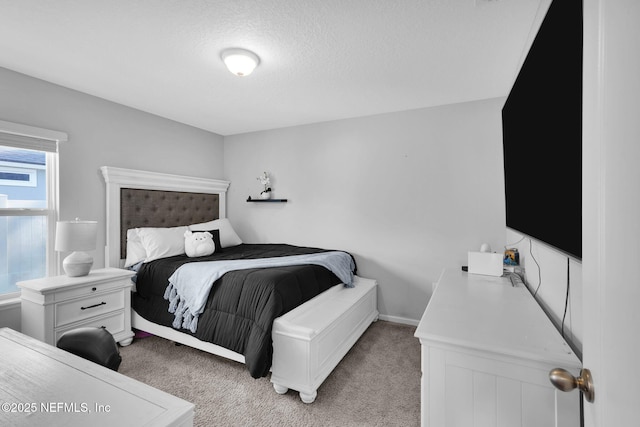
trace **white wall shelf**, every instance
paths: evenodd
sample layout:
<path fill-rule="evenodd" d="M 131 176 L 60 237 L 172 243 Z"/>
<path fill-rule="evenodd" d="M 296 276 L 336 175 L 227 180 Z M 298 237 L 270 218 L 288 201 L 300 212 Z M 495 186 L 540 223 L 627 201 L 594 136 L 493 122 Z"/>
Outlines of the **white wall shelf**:
<path fill-rule="evenodd" d="M 288 202 L 288 199 L 253 199 L 250 195 L 246 201 L 249 202 L 258 202 L 262 203 L 266 202 L 275 203 L 284 203 Z"/>

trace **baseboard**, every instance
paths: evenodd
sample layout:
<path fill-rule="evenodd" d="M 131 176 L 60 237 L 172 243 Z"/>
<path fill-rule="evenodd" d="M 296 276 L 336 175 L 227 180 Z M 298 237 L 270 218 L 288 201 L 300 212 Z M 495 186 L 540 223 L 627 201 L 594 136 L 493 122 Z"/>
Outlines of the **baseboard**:
<path fill-rule="evenodd" d="M 380 314 L 379 317 L 380 320 L 396 323 L 409 325 L 418 327 L 419 321 L 419 320 L 410 319 L 396 316 L 392 316 Z"/>

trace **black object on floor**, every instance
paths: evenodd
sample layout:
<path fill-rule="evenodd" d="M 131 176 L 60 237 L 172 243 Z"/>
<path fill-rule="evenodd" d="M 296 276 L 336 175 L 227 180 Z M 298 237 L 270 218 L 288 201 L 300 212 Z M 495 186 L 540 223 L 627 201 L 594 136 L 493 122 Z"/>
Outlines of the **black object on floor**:
<path fill-rule="evenodd" d="M 105 328 L 89 327 L 83 327 L 68 331 L 61 336 L 57 343 L 57 347 L 83 358 L 106 367 L 117 372 L 122 359 L 119 353 L 118 346 L 113 337 Z"/>

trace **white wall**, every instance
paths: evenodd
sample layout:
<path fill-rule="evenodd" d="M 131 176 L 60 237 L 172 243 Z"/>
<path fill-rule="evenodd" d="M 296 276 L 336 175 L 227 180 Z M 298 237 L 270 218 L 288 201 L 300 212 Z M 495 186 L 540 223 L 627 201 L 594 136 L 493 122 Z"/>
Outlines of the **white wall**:
<path fill-rule="evenodd" d="M 395 320 L 418 322 L 431 294 L 431 287 L 445 267 L 459 268 L 467 263 L 467 250 L 476 250 L 486 241 L 499 251 L 504 244 L 505 230 L 501 124 L 500 113 L 504 98 L 466 103 L 225 137 L 225 178 L 232 182 L 228 196 L 228 214 L 236 230 L 246 242 L 279 242 L 347 250 L 355 256 L 360 275 L 377 279 L 379 284 L 378 303 L 381 314 Z M 278 204 L 245 203 L 248 196 L 257 197 L 261 187 L 256 178 L 264 170 L 271 174 L 274 197 L 288 198 L 290 203 Z"/>
<path fill-rule="evenodd" d="M 223 178 L 224 144 L 221 136 L 130 108 L 4 69 L 0 67 L 0 120 L 15 122 L 68 133 L 70 141 L 60 144 L 59 154 L 60 166 L 60 219 L 66 220 L 76 218 L 99 220 L 100 227 L 97 249 L 94 253 L 94 268 L 104 267 L 105 224 L 106 218 L 105 185 L 98 168 L 104 165 L 210 178 Z M 5 309 L 0 314 L 0 326 L 11 324 L 15 321 L 4 319 L 3 313 L 15 313 Z"/>

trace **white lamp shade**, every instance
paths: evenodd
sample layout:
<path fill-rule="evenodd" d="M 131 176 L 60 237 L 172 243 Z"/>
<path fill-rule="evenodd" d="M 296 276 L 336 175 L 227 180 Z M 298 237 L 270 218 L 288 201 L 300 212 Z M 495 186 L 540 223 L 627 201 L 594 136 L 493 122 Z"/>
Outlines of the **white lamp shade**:
<path fill-rule="evenodd" d="M 56 227 L 56 232 L 55 251 L 73 251 L 63 261 L 63 268 L 66 274 L 71 277 L 76 277 L 88 275 L 93 264 L 93 258 L 88 254 L 82 251 L 94 250 L 96 246 L 97 232 L 97 221 L 80 221 L 77 219 L 74 221 L 58 221 Z"/>
<path fill-rule="evenodd" d="M 55 251 L 87 251 L 96 249 L 97 229 L 97 221 L 84 221 L 76 220 L 74 221 L 61 221 L 57 222 L 56 230 Z"/>
<path fill-rule="evenodd" d="M 221 54 L 221 58 L 231 73 L 232 73 L 240 77 L 250 75 L 259 63 L 259 59 L 257 55 L 250 51 L 244 49 L 234 48 L 224 50 Z"/>

